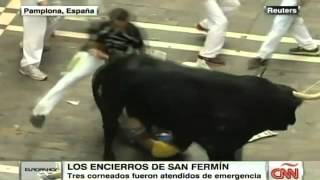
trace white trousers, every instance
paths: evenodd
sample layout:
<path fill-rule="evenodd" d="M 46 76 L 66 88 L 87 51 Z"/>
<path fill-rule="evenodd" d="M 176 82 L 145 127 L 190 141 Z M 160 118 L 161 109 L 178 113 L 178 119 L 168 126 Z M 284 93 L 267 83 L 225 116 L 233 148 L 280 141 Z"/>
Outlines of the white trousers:
<path fill-rule="evenodd" d="M 101 66 L 104 64 L 104 61 L 98 59 L 92 55 L 85 51 L 82 51 L 75 54 L 71 62 L 76 62 L 72 70 L 63 76 L 48 92 L 38 103 L 34 108 L 32 113 L 36 116 L 39 115 L 48 115 L 63 97 L 67 89 L 69 88 L 82 79 L 91 75 Z M 144 132 L 145 132 L 145 127 L 140 122 L 135 119 L 129 118 L 123 114 L 119 119 L 120 125 L 128 137 L 128 138 L 132 138 Z"/>
<path fill-rule="evenodd" d="M 208 18 L 202 20 L 199 24 L 203 27 L 209 30 L 203 49 L 198 53 L 202 56 L 210 58 L 214 58 L 220 53 L 225 41 L 225 34 L 227 29 L 228 23 L 228 18 L 240 7 L 240 3 L 239 0 L 208 0 L 206 5 L 208 13 Z"/>
<path fill-rule="evenodd" d="M 272 27 L 269 33 L 268 34 L 266 41 L 263 43 L 258 52 L 258 57 L 265 59 L 271 58 L 271 57 L 273 53 L 277 48 L 281 40 L 281 38 L 289 32 L 295 39 L 300 47 L 302 47 L 309 50 L 313 49 L 317 47 L 317 45 L 313 40 L 304 22 L 303 18 L 297 15 L 277 15 L 274 19 Z M 298 4 L 298 0 L 283 0 L 281 4 L 281 6 L 294 6 Z"/>
<path fill-rule="evenodd" d="M 44 48 L 45 43 L 49 41 L 49 38 L 57 27 L 58 21 L 60 18 L 51 17 L 33 16 L 23 16 L 23 25 L 24 29 L 23 38 L 23 57 L 20 63 L 21 67 L 33 64 L 39 65 L 40 64 L 43 51 L 43 46 Z M 23 0 L 22 3 L 24 5 L 34 6 L 37 5 L 37 0 Z"/>
<path fill-rule="evenodd" d="M 63 98 L 64 95 L 66 90 L 80 80 L 93 74 L 100 66 L 104 64 L 104 61 L 98 59 L 92 55 L 87 52 L 83 51 L 76 53 L 72 60 L 78 60 L 77 63 L 73 69 L 62 77 L 55 85 L 54 87 L 50 89 L 48 93 L 40 100 L 33 110 L 33 115 L 48 115 L 59 101 Z"/>

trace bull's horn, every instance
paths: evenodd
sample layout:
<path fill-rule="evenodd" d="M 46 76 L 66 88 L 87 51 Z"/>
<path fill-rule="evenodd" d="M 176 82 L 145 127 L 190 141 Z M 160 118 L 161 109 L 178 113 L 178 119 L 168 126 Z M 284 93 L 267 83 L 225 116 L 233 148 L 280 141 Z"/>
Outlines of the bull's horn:
<path fill-rule="evenodd" d="M 295 91 L 293 91 L 293 95 L 298 98 L 300 98 L 304 100 L 313 100 L 320 99 L 320 93 L 309 94 Z"/>

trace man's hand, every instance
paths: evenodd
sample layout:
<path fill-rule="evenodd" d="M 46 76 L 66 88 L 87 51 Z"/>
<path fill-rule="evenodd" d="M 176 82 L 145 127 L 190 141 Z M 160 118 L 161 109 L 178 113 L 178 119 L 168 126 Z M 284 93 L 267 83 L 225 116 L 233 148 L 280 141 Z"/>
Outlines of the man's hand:
<path fill-rule="evenodd" d="M 95 57 L 99 59 L 108 60 L 109 58 L 108 54 L 107 54 L 100 50 L 95 48 L 91 48 L 93 49 L 89 49 L 89 53 L 95 56 Z"/>

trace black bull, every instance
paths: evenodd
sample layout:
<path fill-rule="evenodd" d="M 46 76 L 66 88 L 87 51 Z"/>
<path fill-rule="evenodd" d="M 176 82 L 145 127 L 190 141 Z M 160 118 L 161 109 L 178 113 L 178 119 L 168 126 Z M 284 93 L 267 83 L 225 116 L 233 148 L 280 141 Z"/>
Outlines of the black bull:
<path fill-rule="evenodd" d="M 147 128 L 153 125 L 172 131 L 174 135 L 174 144 L 184 151 L 192 142 L 197 142 L 206 150 L 210 160 L 233 160 L 235 151 L 242 146 L 254 135 L 268 129 L 275 130 L 286 130 L 288 125 L 292 125 L 296 122 L 295 111 L 303 100 L 292 95 L 294 90 L 289 86 L 275 84 L 265 79 L 252 76 L 239 76 L 204 70 L 184 67 L 171 62 L 159 61 L 147 56 L 129 56 L 120 58 L 98 70 L 93 79 L 93 95 L 102 115 L 105 138 L 105 160 L 113 160 L 114 156 L 111 147 L 118 125 L 118 118 L 125 107 L 129 116 L 139 119 Z"/>

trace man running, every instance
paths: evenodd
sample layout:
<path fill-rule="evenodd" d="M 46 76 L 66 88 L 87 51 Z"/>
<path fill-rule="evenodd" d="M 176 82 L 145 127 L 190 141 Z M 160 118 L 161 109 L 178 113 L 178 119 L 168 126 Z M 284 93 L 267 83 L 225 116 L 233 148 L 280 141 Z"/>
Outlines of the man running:
<path fill-rule="evenodd" d="M 73 85 L 80 80 L 92 74 L 101 66 L 106 62 L 107 63 L 112 60 L 117 56 L 121 56 L 130 54 L 141 53 L 144 51 L 144 44 L 140 32 L 133 24 L 129 22 L 129 14 L 125 9 L 118 8 L 111 11 L 109 15 L 111 21 L 104 22 L 97 26 L 99 28 L 92 28 L 90 32 L 94 37 L 74 56 L 70 64 L 74 64 L 72 70 L 65 75 L 56 84 L 38 103 L 33 110 L 32 114 L 31 123 L 36 127 L 41 128 L 47 115 L 52 111 L 55 106 L 62 98 L 67 88 Z M 125 112 L 119 120 L 121 127 L 130 140 L 137 143 L 147 149 L 155 157 L 161 158 L 173 156 L 180 151 L 174 146 L 160 140 L 154 139 L 145 131 L 145 127 L 140 122 L 140 121 L 133 118 L 129 118 Z"/>
<path fill-rule="evenodd" d="M 60 79 L 56 84 L 38 103 L 33 110 L 33 116 L 45 116 L 49 114 L 55 106 L 62 98 L 67 88 L 73 85 L 80 80 L 92 74 L 102 65 L 107 62 L 115 56 L 137 53 L 143 51 L 144 46 L 142 38 L 138 29 L 134 25 L 129 22 L 129 14 L 125 9 L 118 8 L 111 11 L 109 15 L 110 20 L 99 24 L 96 28 L 91 28 L 90 33 L 92 36 L 88 43 L 77 53 L 74 56 L 71 64 L 75 64 L 74 68 Z"/>
<path fill-rule="evenodd" d="M 274 19 L 272 27 L 268 35 L 266 40 L 259 49 L 257 57 L 254 58 L 249 61 L 248 69 L 253 69 L 262 66 L 266 65 L 268 61 L 272 56 L 272 55 L 278 46 L 283 36 L 290 32 L 297 42 L 298 43 L 298 47 L 290 49 L 289 52 L 290 54 L 299 55 L 305 55 L 316 56 L 320 55 L 319 47 L 318 46 L 311 36 L 306 26 L 302 17 L 298 15 L 277 15 Z M 299 0 L 282 0 L 281 6 L 299 6 Z M 302 4 L 306 4 L 306 0 L 301 0 Z"/>
<path fill-rule="evenodd" d="M 198 23 L 197 28 L 199 30 L 208 32 L 205 42 L 204 46 L 198 55 L 197 63 L 186 62 L 182 64 L 189 66 L 198 67 L 207 69 L 211 69 L 210 66 L 212 64 L 219 64 L 224 66 L 225 62 L 217 56 L 220 54 L 225 42 L 225 34 L 227 30 L 228 24 L 228 19 L 240 6 L 239 0 L 208 0 L 206 5 L 208 13 L 208 18 L 204 19 Z"/>

